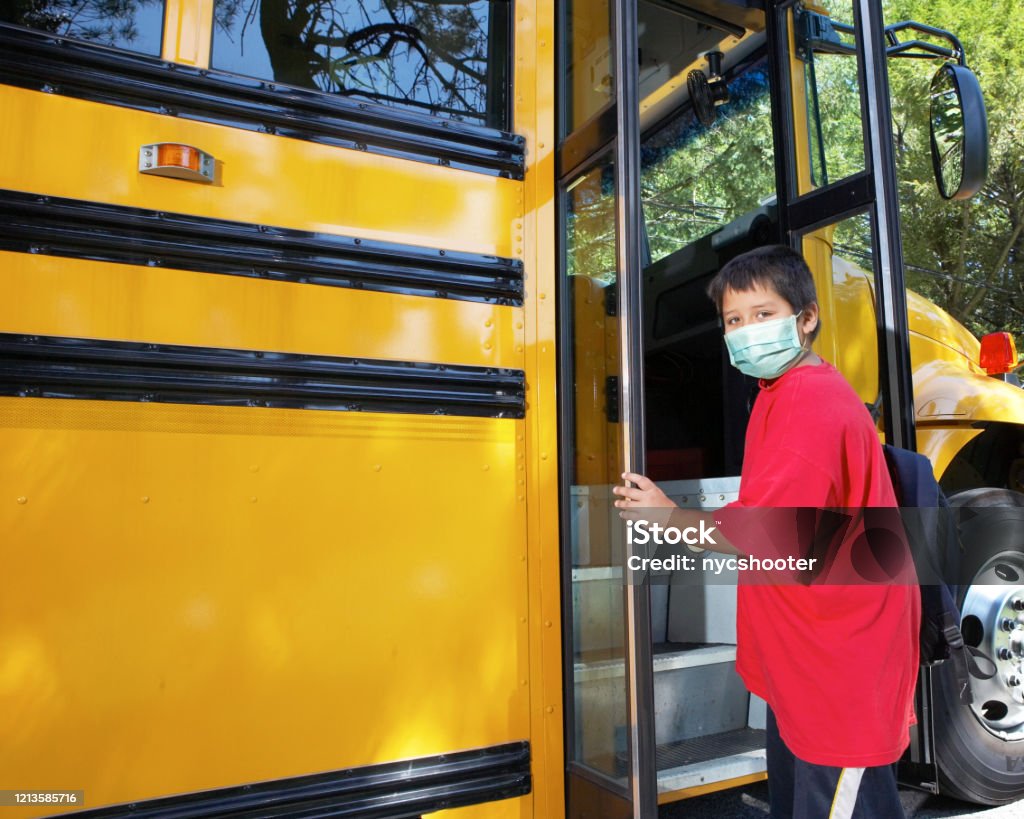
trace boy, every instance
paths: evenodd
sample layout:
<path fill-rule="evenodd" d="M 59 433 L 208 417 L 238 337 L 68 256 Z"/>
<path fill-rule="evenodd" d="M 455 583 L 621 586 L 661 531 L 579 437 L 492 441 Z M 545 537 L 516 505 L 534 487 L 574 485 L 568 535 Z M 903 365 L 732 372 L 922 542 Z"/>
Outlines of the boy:
<path fill-rule="evenodd" d="M 901 568 L 894 583 L 739 584 L 737 608 L 737 670 L 750 691 L 768 701 L 767 760 L 772 819 L 891 819 L 902 816 L 893 766 L 908 745 L 918 664 L 919 598 L 911 568 Z M 760 391 L 749 419 L 738 501 L 713 514 L 678 509 L 648 478 L 629 472 L 623 477 L 634 485 L 613 488 L 622 510 L 667 510 L 673 525 L 692 526 L 702 519 L 720 528 L 716 550 L 748 553 L 758 547 L 743 536 L 741 509 L 779 507 L 859 510 L 897 505 L 873 422 L 858 396 L 837 370 L 810 348 L 819 331 L 819 312 L 811 273 L 803 259 L 786 246 L 757 248 L 726 263 L 707 289 L 722 318 L 731 363 L 744 373 L 759 378 Z M 848 557 L 863 538 L 863 524 L 842 540 Z"/>

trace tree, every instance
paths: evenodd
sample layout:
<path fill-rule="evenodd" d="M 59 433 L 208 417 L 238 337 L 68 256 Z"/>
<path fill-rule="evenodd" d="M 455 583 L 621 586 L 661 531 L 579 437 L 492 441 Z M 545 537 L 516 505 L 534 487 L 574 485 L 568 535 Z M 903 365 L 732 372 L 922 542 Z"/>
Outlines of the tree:
<path fill-rule="evenodd" d="M 938 195 L 933 177 L 928 136 L 929 81 L 936 65 L 925 61 L 890 60 L 895 140 L 900 190 L 904 248 L 910 284 L 944 308 L 978 335 L 1003 328 L 1019 336 L 1024 329 L 1024 147 L 1021 143 L 1024 117 L 1016 103 L 1016 92 L 1024 83 L 1024 56 L 1018 46 L 1024 33 L 1024 7 L 1010 0 L 890 0 L 885 5 L 886 21 L 910 19 L 943 27 L 956 34 L 964 45 L 969 65 L 979 77 L 988 110 L 990 134 L 990 159 L 988 181 L 981 193 L 967 201 L 946 202 Z"/>

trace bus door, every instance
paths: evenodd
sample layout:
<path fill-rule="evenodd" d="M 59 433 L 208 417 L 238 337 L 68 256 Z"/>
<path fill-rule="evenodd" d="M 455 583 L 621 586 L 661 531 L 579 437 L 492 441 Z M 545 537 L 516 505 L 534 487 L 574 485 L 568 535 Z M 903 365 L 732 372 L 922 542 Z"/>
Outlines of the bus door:
<path fill-rule="evenodd" d="M 880 19 L 870 3 L 835 2 L 840 44 L 815 42 L 813 23 L 785 2 L 765 13 L 728 4 L 638 2 L 635 56 L 616 73 L 609 68 L 628 44 L 596 24 L 606 6 L 575 2 L 564 21 L 561 164 L 563 471 L 567 742 L 570 816 L 580 815 L 593 805 L 596 781 L 606 802 L 622 797 L 617 815 L 630 815 L 629 794 L 643 794 L 653 772 L 659 804 L 765 777 L 765 703 L 747 691 L 736 671 L 736 574 L 695 570 L 653 573 L 640 595 L 622 577 L 629 551 L 619 523 L 609 509 L 608 490 L 626 466 L 651 476 L 681 506 L 715 509 L 737 498 L 747 420 L 759 387 L 729 365 L 717 312 L 705 292 L 712 277 L 729 259 L 756 246 L 782 242 L 802 251 L 815 272 L 826 328 L 816 345 L 825 358 L 857 367 L 866 401 L 878 393 L 879 353 L 893 407 L 904 406 L 902 303 L 884 58 Z M 876 353 L 872 324 L 859 348 L 843 347 L 829 321 L 836 227 L 862 238 L 857 264 L 877 293 L 891 346 Z M 823 161 L 830 124 L 813 108 L 814 48 L 842 63 L 832 89 L 847 89 L 835 103 L 848 116 L 840 125 L 862 129 L 863 152 L 833 158 L 832 184 Z M 621 112 L 631 79 L 637 84 L 630 117 Z M 631 277 L 629 247 L 639 256 L 640 277 Z M 640 196 L 640 219 L 632 220 L 630 196 Z M 635 180 L 615 163 L 626 161 L 640 169 Z M 635 156 L 625 151 L 631 135 L 641 139 Z"/>
<path fill-rule="evenodd" d="M 762 201 L 774 192 L 763 14 L 731 7 L 714 15 L 678 4 L 640 2 L 635 21 L 623 19 L 629 9 L 574 3 L 563 22 L 562 140 L 559 161 L 563 247 L 561 264 L 564 605 L 569 816 L 582 815 L 598 804 L 605 815 L 653 816 L 653 803 L 704 790 L 711 781 L 738 782 L 763 775 L 763 708 L 751 701 L 734 671 L 734 586 L 674 591 L 669 574 L 642 585 L 631 584 L 623 568 L 630 551 L 608 493 L 625 468 L 672 480 L 678 502 L 712 507 L 736 495 L 741 456 L 723 427 L 720 392 L 745 389 L 722 369 L 721 343 L 713 308 L 699 293 L 718 266 L 705 212 L 727 212 L 716 204 L 682 203 L 689 194 L 676 177 L 697 173 L 700 161 L 685 169 L 680 163 L 717 153 L 725 169 L 730 159 L 715 141 L 681 150 L 674 147 L 680 129 L 693 136 L 692 109 L 666 132 L 657 124 L 686 100 L 687 72 L 705 69 L 704 52 L 729 51 L 728 64 L 757 82 L 741 112 L 761 104 L 766 187 L 736 211 L 761 208 L 765 216 L 751 223 L 756 234 L 772 224 L 774 209 Z M 648 199 L 662 179 L 669 188 Z"/>
<path fill-rule="evenodd" d="M 642 364 L 639 313 L 641 262 L 636 63 L 638 52 L 636 3 L 578 0 L 566 6 L 562 20 L 559 175 L 561 254 L 560 286 L 561 476 L 564 662 L 568 816 L 649 817 L 656 813 L 648 586 L 624 583 L 627 552 L 610 490 L 625 469 L 643 469 Z"/>

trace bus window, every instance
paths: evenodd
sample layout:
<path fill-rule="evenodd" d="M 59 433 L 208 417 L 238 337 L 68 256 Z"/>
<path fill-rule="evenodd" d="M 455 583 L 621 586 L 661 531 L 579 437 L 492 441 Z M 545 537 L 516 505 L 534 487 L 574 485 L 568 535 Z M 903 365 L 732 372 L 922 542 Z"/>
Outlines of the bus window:
<path fill-rule="evenodd" d="M 161 53 L 164 7 L 164 0 L 127 0 L 115 3 L 103 0 L 17 0 L 0 4 L 0 22 L 11 23 L 63 36 L 140 53 L 157 56 Z"/>
<path fill-rule="evenodd" d="M 805 73 L 806 89 L 808 140 L 812 184 L 821 187 L 848 177 L 865 169 L 863 126 L 854 38 L 852 34 L 853 10 L 849 0 L 825 0 L 820 5 L 827 13 L 834 30 L 821 38 L 832 42 L 807 51 L 804 57 L 808 66 Z M 802 11 L 805 20 L 819 12 Z"/>
<path fill-rule="evenodd" d="M 372 0 L 294 0 L 256 5 L 234 0 L 215 0 L 211 67 L 347 97 L 415 110 L 446 118 L 503 129 L 508 129 L 511 0 L 483 0 L 454 4 L 428 0 L 404 0 L 383 4 Z"/>

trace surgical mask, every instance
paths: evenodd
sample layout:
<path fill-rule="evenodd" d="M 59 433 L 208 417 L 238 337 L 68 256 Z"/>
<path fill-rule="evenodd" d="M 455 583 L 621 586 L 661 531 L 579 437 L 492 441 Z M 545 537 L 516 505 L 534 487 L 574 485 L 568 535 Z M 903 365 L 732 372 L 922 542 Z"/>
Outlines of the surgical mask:
<path fill-rule="evenodd" d="M 762 379 L 773 379 L 785 372 L 805 350 L 800 340 L 796 322 L 802 311 L 792 316 L 748 325 L 727 333 L 724 337 L 732 365 L 747 375 Z"/>

